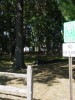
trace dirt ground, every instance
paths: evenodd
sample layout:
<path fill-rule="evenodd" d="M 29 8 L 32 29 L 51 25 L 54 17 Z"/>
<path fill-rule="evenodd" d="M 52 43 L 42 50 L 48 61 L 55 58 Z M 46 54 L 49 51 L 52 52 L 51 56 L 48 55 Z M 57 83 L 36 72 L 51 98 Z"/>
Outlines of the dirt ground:
<path fill-rule="evenodd" d="M 70 100 L 70 96 L 69 89 L 70 88 L 69 83 L 69 68 L 67 63 L 57 63 L 53 64 L 48 64 L 36 66 L 33 67 L 33 97 L 34 99 L 32 100 Z M 24 97 L 10 95 L 6 94 L 1 94 L 0 92 L 0 100 L 26 100 L 26 98 Z M 0 84 L 11 85 L 16 85 L 18 87 L 24 87 L 23 81 L 24 83 L 24 81 L 16 79 L 12 80 L 6 80 L 5 83 L 1 83 L 2 81 L 2 80 L 1 78 Z M 73 92 L 72 90 L 73 94 L 73 100 L 75 100 L 75 94 L 74 96 L 75 92 L 75 67 L 73 64 L 72 68 L 73 66 Z"/>

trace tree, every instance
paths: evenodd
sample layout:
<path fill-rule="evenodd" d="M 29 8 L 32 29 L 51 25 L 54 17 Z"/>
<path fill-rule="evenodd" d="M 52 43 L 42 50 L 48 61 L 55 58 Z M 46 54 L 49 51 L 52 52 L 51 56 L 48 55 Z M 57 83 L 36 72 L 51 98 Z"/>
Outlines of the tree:
<path fill-rule="evenodd" d="M 38 47 L 39 52 L 40 50 L 45 48 L 45 49 L 49 54 L 50 52 L 51 51 L 56 50 L 58 49 L 58 53 L 60 49 L 57 48 L 59 48 L 60 44 L 62 44 L 63 40 L 63 37 L 61 33 L 61 29 L 63 25 L 64 19 L 64 17 L 67 21 L 71 20 L 74 20 L 75 18 L 74 11 L 75 13 L 75 7 L 74 0 L 40 0 L 23 0 L 25 1 L 17 0 L 1 0 L 0 3 L 1 4 L 0 9 L 0 31 L 0 38 L 1 43 L 0 43 L 2 46 L 2 42 L 4 44 L 3 40 L 4 41 L 5 41 L 3 37 L 4 32 L 10 33 L 9 34 L 8 39 L 10 40 L 5 42 L 11 42 L 6 44 L 9 46 L 10 45 L 15 41 L 16 48 L 15 53 L 16 64 L 20 59 L 19 60 L 18 56 L 19 51 L 21 51 L 21 54 L 20 53 L 19 57 L 24 54 L 22 54 L 23 50 L 23 43 L 24 41 L 24 45 L 27 46 L 33 47 L 35 51 L 35 47 Z M 15 23 L 15 13 L 16 15 L 16 25 Z M 16 12 L 15 9 L 15 4 L 16 6 Z M 22 30 L 23 28 L 24 30 L 24 31 Z M 18 60 L 16 59 L 17 57 L 18 59 Z M 15 33 L 16 31 L 16 35 Z M 16 26 L 16 29 L 15 27 Z"/>
<path fill-rule="evenodd" d="M 35 46 L 37 46 L 39 50 L 40 51 L 42 47 L 46 47 L 47 51 L 48 54 L 51 50 L 52 46 L 53 43 L 53 46 L 54 50 L 58 49 L 59 51 L 58 47 L 62 42 L 62 36 L 61 31 L 62 23 L 62 19 L 63 17 L 61 12 L 56 1 L 57 0 L 39 0 L 33 1 L 33 0 L 31 1 L 26 1 L 25 5 L 25 9 L 26 13 L 25 12 L 26 17 L 24 18 L 26 18 L 26 22 L 29 24 L 30 23 L 32 27 L 32 34 L 34 38 L 33 41 L 34 39 Z M 53 49 L 52 50 L 53 52 Z"/>
<path fill-rule="evenodd" d="M 16 34 L 15 47 L 15 55 L 14 62 L 15 68 L 24 68 L 25 66 L 24 61 L 23 48 L 23 0 L 16 0 Z"/>
<path fill-rule="evenodd" d="M 59 1 L 58 5 L 59 3 L 59 7 L 66 21 L 70 21 L 73 20 L 71 21 L 75 20 L 75 13 L 74 15 L 75 11 L 75 0 L 57 0 Z"/>

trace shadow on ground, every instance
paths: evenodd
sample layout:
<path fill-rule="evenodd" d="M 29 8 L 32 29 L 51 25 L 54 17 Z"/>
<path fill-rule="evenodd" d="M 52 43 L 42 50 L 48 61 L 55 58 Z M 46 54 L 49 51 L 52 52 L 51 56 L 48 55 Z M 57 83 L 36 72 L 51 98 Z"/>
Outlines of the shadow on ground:
<path fill-rule="evenodd" d="M 56 83 L 58 82 L 54 79 L 59 78 L 64 78 L 68 79 L 69 77 L 69 71 L 68 62 L 58 62 L 58 63 L 44 64 L 38 65 L 33 67 L 34 78 L 34 82 L 44 83 L 45 84 L 52 85 L 52 83 Z"/>
<path fill-rule="evenodd" d="M 68 79 L 69 77 L 69 72 L 68 61 L 64 61 L 64 62 L 51 63 L 47 64 L 48 63 L 45 64 L 41 63 L 43 64 L 33 66 L 33 76 L 34 84 L 36 82 L 46 84 L 49 86 L 53 85 L 53 83 L 58 83 L 60 82 L 55 79 L 57 78 L 61 78 L 59 79 L 63 78 Z M 0 65 L 0 71 L 3 71 L 14 72 L 11 66 L 11 64 L 3 62 L 1 62 Z M 6 85 L 8 81 L 12 81 L 12 79 L 8 79 L 8 78 L 3 81 L 4 78 L 2 77 L 0 77 L 1 83 L 0 84 L 2 84 Z M 73 77 L 75 80 L 75 68 L 73 68 Z M 23 73 L 26 71 L 20 71 L 22 70 L 18 71 L 19 72 Z M 5 99 L 1 99 L 0 97 L 1 100 L 7 100 L 7 99 L 3 98 Z M 40 100 L 38 99 L 33 99 L 36 100 Z M 17 81 L 20 82 L 20 80 Z M 8 100 L 11 100 L 9 98 Z"/>
<path fill-rule="evenodd" d="M 44 83 L 45 84 L 52 85 L 52 83 L 56 83 L 58 82 L 54 79 L 59 78 L 68 78 L 69 76 L 69 74 L 68 61 L 60 62 L 58 61 L 57 63 L 56 61 L 54 62 L 50 61 L 47 65 L 47 63 L 43 64 L 43 61 L 42 64 L 33 66 L 33 70 L 34 82 Z M 26 71 L 22 70 L 14 71 L 13 68 L 12 68 L 10 63 L 5 62 L 1 62 L 0 65 L 0 71 L 4 71 L 7 72 L 5 71 L 10 72 L 19 72 L 24 73 L 27 71 L 25 70 Z M 11 80 L 7 78 L 7 80 L 6 78 L 4 82 L 3 79 L 5 78 L 1 77 L 3 78 L 0 77 L 0 79 L 2 83 L 0 83 L 1 84 L 6 84 L 8 80 L 9 81 Z"/>
<path fill-rule="evenodd" d="M 4 93 L 0 93 L 0 95 L 4 95 L 1 97 L 0 96 L 0 100 L 26 100 L 26 97 L 25 96 L 21 96 L 11 95 Z"/>

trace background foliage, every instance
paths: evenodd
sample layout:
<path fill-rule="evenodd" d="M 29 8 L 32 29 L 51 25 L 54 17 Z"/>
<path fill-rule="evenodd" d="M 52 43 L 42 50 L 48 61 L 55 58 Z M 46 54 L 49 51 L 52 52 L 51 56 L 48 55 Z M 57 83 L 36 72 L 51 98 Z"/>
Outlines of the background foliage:
<path fill-rule="evenodd" d="M 73 0 L 39 0 L 23 0 L 23 37 L 22 41 L 23 43 L 23 47 L 27 47 L 32 48 L 32 52 L 44 52 L 44 54 L 56 54 L 60 55 L 61 53 L 61 49 L 63 41 L 63 23 L 66 21 L 71 21 L 75 20 L 75 13 L 74 15 L 75 9 L 75 1 Z M 10 55 L 15 47 L 14 45 L 16 37 L 16 13 L 17 15 L 16 8 L 16 0 L 0 0 L 0 55 L 6 53 Z M 17 0 L 19 1 L 21 0 Z M 17 25 L 18 27 L 18 24 Z"/>

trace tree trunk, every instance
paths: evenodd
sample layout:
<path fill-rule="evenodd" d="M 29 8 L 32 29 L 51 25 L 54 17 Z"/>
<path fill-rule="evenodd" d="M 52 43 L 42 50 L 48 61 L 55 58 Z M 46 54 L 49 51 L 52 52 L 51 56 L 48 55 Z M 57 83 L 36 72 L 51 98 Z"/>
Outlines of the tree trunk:
<path fill-rule="evenodd" d="M 23 48 L 23 0 L 16 0 L 16 38 L 15 42 L 16 40 L 15 47 L 15 55 L 14 64 L 15 68 L 24 68 L 25 66 L 24 61 Z"/>

